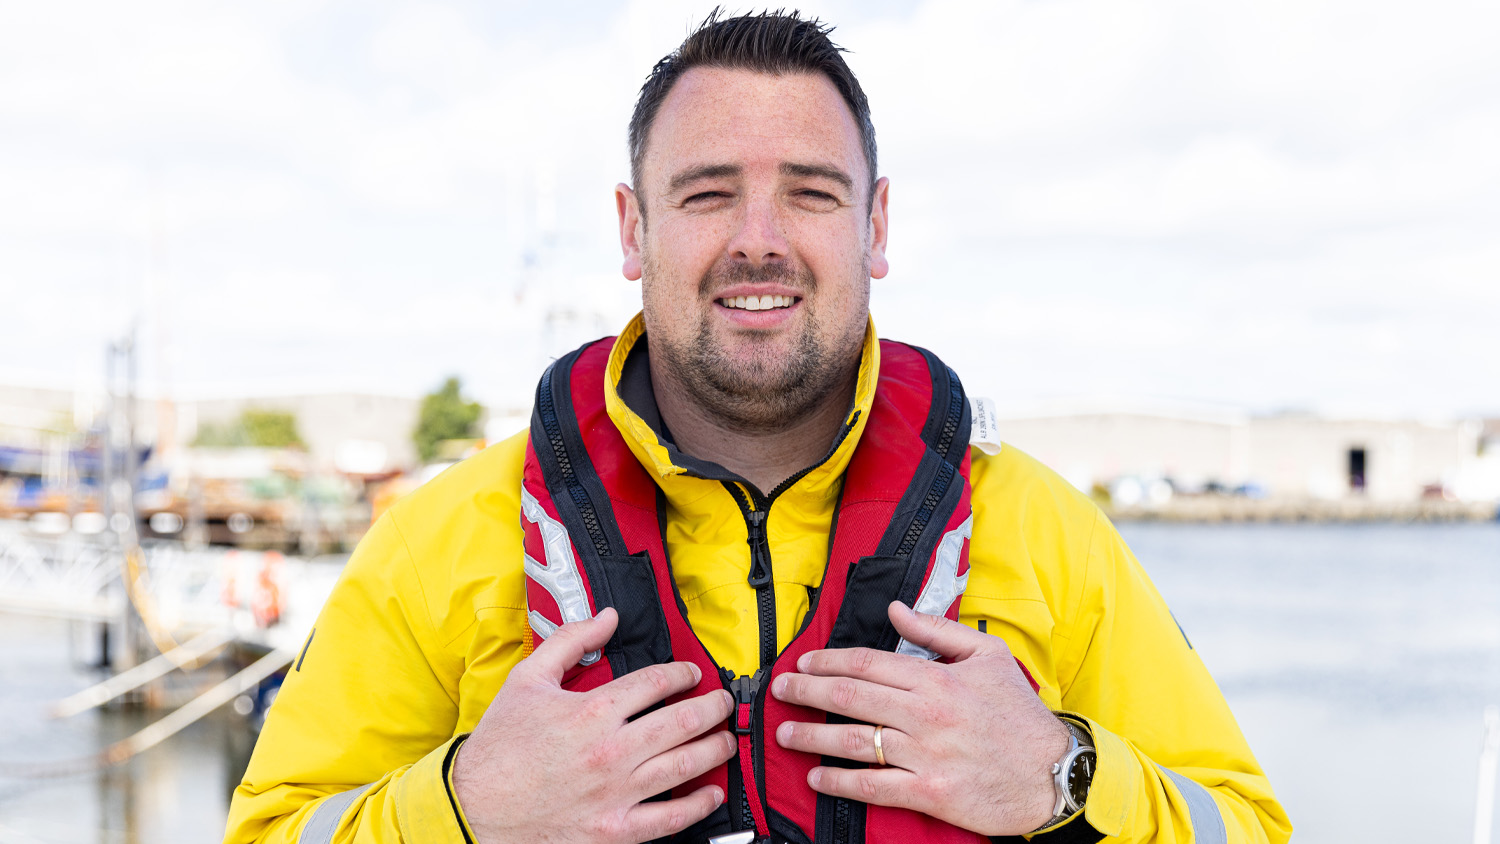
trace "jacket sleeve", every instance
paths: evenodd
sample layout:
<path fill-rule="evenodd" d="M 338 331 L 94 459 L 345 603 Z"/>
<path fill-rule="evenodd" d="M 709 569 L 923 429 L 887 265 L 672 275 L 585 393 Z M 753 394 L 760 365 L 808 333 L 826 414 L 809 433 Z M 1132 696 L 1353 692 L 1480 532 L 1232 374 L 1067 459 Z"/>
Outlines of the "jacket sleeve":
<path fill-rule="evenodd" d="M 1076 596 L 1065 609 L 1056 665 L 1064 710 L 1088 722 L 1097 746 L 1097 767 L 1084 813 L 1090 825 L 1113 840 L 1167 844 L 1216 844 L 1220 842 L 1286 842 L 1292 828 L 1217 686 L 1149 578 L 1108 519 L 1096 510 L 1083 577 L 1078 579 Z"/>
<path fill-rule="evenodd" d="M 225 844 L 425 841 L 464 844 L 467 837 L 449 790 L 448 768 L 459 741 L 454 735 L 458 712 L 456 693 L 462 659 L 446 653 L 431 617 L 411 555 L 390 512 L 374 526 L 352 556 L 272 706 L 244 778 L 232 797 Z"/>

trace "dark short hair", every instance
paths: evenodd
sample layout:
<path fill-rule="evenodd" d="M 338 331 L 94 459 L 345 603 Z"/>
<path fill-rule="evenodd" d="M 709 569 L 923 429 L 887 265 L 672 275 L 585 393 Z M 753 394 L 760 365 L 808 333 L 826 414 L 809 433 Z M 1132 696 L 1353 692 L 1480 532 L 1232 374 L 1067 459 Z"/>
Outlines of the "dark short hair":
<path fill-rule="evenodd" d="M 677 80 L 691 68 L 702 67 L 750 70 L 769 74 L 820 73 L 832 82 L 851 111 L 860 132 L 863 152 L 869 169 L 871 197 L 876 176 L 876 142 L 868 101 L 857 79 L 840 54 L 846 51 L 827 38 L 833 27 L 817 19 L 804 19 L 798 11 L 771 11 L 726 18 L 717 6 L 675 51 L 657 62 L 641 89 L 629 126 L 629 147 L 632 183 L 639 190 L 647 139 L 657 113 Z"/>

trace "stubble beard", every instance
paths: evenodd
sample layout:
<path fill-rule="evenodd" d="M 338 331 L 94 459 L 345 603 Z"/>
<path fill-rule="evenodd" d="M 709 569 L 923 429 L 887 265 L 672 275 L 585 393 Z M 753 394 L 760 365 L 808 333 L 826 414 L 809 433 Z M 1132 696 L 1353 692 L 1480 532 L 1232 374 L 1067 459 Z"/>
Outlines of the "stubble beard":
<path fill-rule="evenodd" d="M 777 282 L 803 292 L 802 329 L 786 356 L 764 347 L 747 360 L 734 360 L 714 336 L 711 314 L 703 314 L 692 342 L 682 343 L 664 331 L 649 335 L 653 355 L 660 355 L 674 378 L 699 408 L 730 430 L 757 435 L 787 430 L 832 397 L 844 395 L 855 381 L 864 335 L 863 329 L 846 336 L 827 336 L 817 315 L 808 305 L 817 284 L 807 270 L 780 263 L 756 267 L 743 264 L 716 265 L 699 281 L 699 300 L 734 283 Z M 659 270 L 648 257 L 643 268 L 644 298 L 650 303 L 651 280 Z"/>

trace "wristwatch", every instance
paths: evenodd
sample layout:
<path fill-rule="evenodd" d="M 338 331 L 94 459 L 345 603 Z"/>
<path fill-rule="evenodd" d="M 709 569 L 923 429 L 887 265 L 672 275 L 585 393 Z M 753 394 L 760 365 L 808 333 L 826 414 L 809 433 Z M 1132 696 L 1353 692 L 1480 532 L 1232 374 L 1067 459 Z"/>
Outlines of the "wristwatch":
<path fill-rule="evenodd" d="M 1057 825 L 1079 811 L 1083 810 L 1096 765 L 1097 754 L 1092 742 L 1092 736 L 1083 728 L 1065 719 L 1064 724 L 1070 732 L 1070 745 L 1061 760 L 1053 765 L 1052 770 L 1056 801 L 1054 805 L 1053 817 L 1041 826 L 1038 831 Z"/>

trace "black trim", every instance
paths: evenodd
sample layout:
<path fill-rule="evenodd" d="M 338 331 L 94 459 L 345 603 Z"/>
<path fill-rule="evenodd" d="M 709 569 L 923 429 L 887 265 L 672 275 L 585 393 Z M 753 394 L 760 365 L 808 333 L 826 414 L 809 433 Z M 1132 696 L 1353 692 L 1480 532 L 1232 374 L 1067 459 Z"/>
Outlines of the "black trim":
<path fill-rule="evenodd" d="M 449 785 L 451 766 L 463 742 L 467 740 L 467 733 L 451 744 L 442 764 L 441 773 L 448 798 L 454 814 L 454 818 L 466 844 L 474 844 L 465 825 L 462 813 L 453 790 Z"/>
<path fill-rule="evenodd" d="M 1077 816 L 1059 826 L 1045 832 L 1032 834 L 1029 840 L 1034 844 L 1094 844 L 1106 836 L 1087 822 L 1086 815 L 1080 812 Z M 992 838 L 992 842 L 1020 840 L 1016 838 Z"/>
<path fill-rule="evenodd" d="M 293 670 L 299 672 L 301 671 L 302 665 L 305 660 L 306 656 L 316 632 L 315 626 L 310 632 Z"/>

